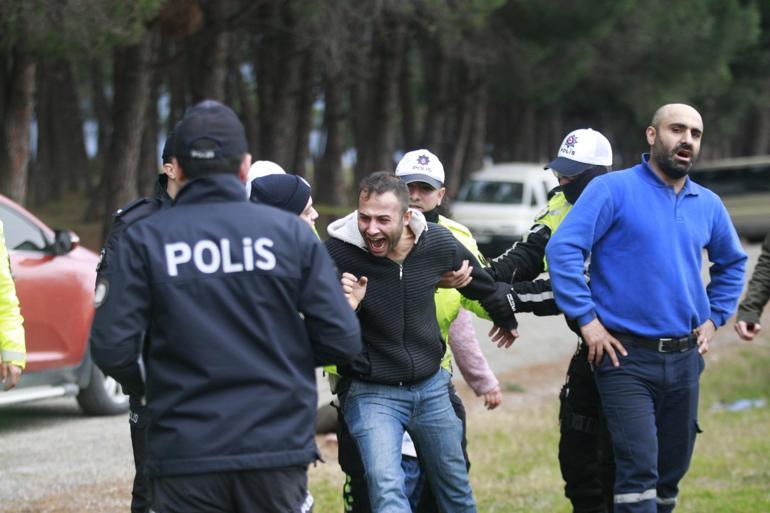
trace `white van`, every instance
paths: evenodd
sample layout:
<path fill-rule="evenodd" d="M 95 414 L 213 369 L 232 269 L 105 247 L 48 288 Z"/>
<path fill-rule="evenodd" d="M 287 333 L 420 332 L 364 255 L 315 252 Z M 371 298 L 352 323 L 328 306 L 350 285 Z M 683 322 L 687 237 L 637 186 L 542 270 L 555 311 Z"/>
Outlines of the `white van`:
<path fill-rule="evenodd" d="M 501 254 L 526 233 L 532 225 L 537 214 L 546 207 L 548 191 L 559 184 L 551 171 L 544 170 L 543 163 L 499 163 L 483 169 L 471 175 L 470 179 L 462 186 L 452 207 L 452 218 L 468 227 L 477 241 L 482 254 L 491 258 Z"/>

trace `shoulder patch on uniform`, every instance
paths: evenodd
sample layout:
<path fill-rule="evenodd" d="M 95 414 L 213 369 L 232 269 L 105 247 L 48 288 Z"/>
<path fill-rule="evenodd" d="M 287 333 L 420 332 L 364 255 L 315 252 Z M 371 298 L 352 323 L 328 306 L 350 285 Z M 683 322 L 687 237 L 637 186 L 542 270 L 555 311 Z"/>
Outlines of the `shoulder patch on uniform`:
<path fill-rule="evenodd" d="M 150 201 L 149 198 L 141 197 L 129 203 L 118 209 L 113 213 L 113 217 L 119 218 L 139 206 L 147 203 Z"/>
<path fill-rule="evenodd" d="M 100 279 L 97 284 L 95 289 L 94 298 L 94 307 L 98 309 L 104 302 L 107 297 L 109 290 L 109 282 L 105 279 Z"/>

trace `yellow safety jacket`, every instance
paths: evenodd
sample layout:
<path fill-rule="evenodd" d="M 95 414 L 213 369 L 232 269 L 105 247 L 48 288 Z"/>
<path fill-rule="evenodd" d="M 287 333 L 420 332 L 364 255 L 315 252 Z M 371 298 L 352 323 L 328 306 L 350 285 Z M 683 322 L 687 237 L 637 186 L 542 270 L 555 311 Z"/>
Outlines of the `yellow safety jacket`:
<path fill-rule="evenodd" d="M 6 262 L 6 265 L 0 264 L 0 353 L 3 363 L 9 363 L 24 368 L 26 361 L 25 335 L 23 327 L 23 319 L 20 312 L 19 302 L 16 293 L 15 285 L 11 273 L 10 262 L 5 242 L 2 222 L 0 222 L 0 262 Z"/>
<path fill-rule="evenodd" d="M 453 356 L 448 341 L 448 329 L 459 313 L 461 306 L 482 318 L 489 319 L 489 316 L 478 301 L 470 300 L 461 295 L 456 289 L 450 289 L 438 288 L 435 297 L 436 315 L 442 337 L 446 344 L 446 351 L 440 365 L 451 373 Z M 482 265 L 486 266 L 486 261 L 478 249 L 477 244 L 469 229 L 460 223 L 440 215 L 438 224 L 448 228 L 452 233 L 469 251 L 473 253 Z"/>
<path fill-rule="evenodd" d="M 546 207 L 535 217 L 535 223 L 547 226 L 550 231 L 550 237 L 556 231 L 572 207 L 572 205 L 567 201 L 566 197 L 562 191 L 558 191 L 550 198 Z M 544 271 L 548 272 L 548 266 L 547 261 L 544 256 Z"/>

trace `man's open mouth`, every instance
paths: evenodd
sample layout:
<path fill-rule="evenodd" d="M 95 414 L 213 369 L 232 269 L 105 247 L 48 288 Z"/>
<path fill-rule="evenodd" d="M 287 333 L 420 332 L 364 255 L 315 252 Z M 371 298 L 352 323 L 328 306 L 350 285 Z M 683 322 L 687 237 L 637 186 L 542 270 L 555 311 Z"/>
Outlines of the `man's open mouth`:
<path fill-rule="evenodd" d="M 688 162 L 690 161 L 692 157 L 692 153 L 690 150 L 684 149 L 680 149 L 675 153 L 675 157 L 679 160 L 687 161 Z"/>
<path fill-rule="evenodd" d="M 380 252 L 385 249 L 386 243 L 386 238 L 379 238 L 375 239 L 369 238 L 367 239 L 371 252 Z"/>

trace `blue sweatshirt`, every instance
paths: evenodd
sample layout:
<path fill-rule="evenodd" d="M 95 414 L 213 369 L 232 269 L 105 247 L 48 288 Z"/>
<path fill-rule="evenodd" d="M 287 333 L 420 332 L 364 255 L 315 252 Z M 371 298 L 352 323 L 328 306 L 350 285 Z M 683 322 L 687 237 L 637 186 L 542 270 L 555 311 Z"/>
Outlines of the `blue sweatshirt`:
<path fill-rule="evenodd" d="M 589 184 L 548 244 L 546 251 L 556 302 L 563 312 L 583 326 L 597 317 L 608 329 L 651 338 L 685 336 L 709 318 L 719 328 L 733 313 L 742 290 L 746 257 L 727 212 L 718 196 L 688 178 L 679 194 L 657 177 L 647 163 L 648 156 L 644 154 L 642 164 L 595 178 Z M 710 282 L 705 291 L 701 276 L 703 249 L 708 250 Z M 590 256 L 590 286 L 584 279 L 584 261 Z"/>

